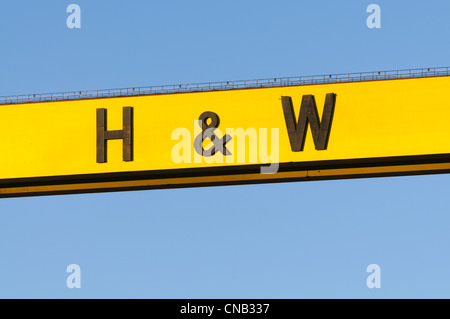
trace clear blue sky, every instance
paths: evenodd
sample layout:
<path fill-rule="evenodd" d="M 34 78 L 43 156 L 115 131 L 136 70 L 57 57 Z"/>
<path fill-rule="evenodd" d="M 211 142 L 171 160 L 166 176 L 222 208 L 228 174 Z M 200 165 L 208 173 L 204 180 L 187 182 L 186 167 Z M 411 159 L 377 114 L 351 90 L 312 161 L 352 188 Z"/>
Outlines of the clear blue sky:
<path fill-rule="evenodd" d="M 219 187 L 4 199 L 0 199 L 0 297 L 70 298 L 333 298 L 450 297 L 450 234 L 449 175 L 418 176 Z M 1 1 L 0 9 L 0 95 L 4 95 L 273 77 L 383 70 L 450 65 L 450 43 L 445 36 L 450 29 L 450 1 L 247 1 L 145 1 L 29 0 L 25 1 Z M 81 6 L 82 29 L 66 28 L 66 8 L 71 2 Z M 73 263 L 81 266 L 82 289 L 67 289 L 66 266 Z M 381 265 L 382 289 L 368 289 L 366 267 L 371 263 Z M 381 5 L 381 29 L 368 29 L 366 8 L 371 2 Z"/>

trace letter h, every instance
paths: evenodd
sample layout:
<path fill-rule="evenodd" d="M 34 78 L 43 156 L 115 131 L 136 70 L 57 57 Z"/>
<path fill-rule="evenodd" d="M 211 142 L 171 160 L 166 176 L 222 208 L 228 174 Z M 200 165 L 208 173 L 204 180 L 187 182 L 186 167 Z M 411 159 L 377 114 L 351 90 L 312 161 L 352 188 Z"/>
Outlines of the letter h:
<path fill-rule="evenodd" d="M 133 107 L 123 107 L 123 130 L 107 130 L 107 110 L 103 108 L 97 109 L 97 163 L 107 163 L 107 141 L 115 139 L 123 139 L 123 161 L 133 161 Z"/>

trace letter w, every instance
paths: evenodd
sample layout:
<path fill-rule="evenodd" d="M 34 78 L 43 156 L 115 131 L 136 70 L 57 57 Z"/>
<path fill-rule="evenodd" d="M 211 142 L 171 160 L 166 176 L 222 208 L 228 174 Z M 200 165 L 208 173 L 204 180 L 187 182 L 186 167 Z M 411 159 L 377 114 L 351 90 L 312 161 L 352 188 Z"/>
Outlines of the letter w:
<path fill-rule="evenodd" d="M 298 124 L 296 124 L 294 111 L 291 97 L 287 96 L 282 96 L 282 105 L 286 123 L 287 129 L 292 151 L 295 152 L 303 151 L 308 124 L 310 124 L 314 143 L 316 150 L 325 150 L 327 147 L 334 111 L 335 103 L 335 93 L 328 93 L 326 96 L 322 119 L 320 122 L 314 95 L 303 95 L 301 103 Z"/>

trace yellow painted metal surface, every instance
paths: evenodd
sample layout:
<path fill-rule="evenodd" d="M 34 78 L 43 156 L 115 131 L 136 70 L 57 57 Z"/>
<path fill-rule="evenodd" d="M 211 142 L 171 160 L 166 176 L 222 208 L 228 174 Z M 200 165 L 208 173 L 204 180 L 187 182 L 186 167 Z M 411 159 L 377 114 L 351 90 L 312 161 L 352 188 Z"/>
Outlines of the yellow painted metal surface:
<path fill-rule="evenodd" d="M 4 105 L 0 105 L 0 193 L 14 192 L 9 184 L 2 184 L 2 180 L 10 179 L 110 173 L 218 167 L 232 167 L 238 165 L 267 163 L 258 153 L 255 163 L 247 154 L 245 163 L 237 161 L 237 137 L 233 137 L 230 147 L 232 154 L 229 158 L 218 152 L 213 158 L 217 161 L 209 164 L 196 153 L 192 144 L 201 130 L 195 122 L 204 111 L 215 112 L 220 118 L 219 128 L 224 135 L 227 129 L 268 129 L 269 137 L 273 128 L 279 128 L 279 163 L 326 161 L 445 154 L 450 153 L 450 77 L 431 77 L 430 78 L 408 79 L 251 89 L 83 100 Z M 292 152 L 281 103 L 281 96 L 291 96 L 297 120 L 303 95 L 313 94 L 321 117 L 326 93 L 336 93 L 335 109 L 327 149 L 316 151 L 309 126 L 303 152 Z M 127 162 L 122 161 L 122 140 L 108 141 L 108 163 L 96 163 L 96 108 L 106 108 L 108 113 L 107 122 L 108 130 L 122 130 L 122 108 L 126 106 L 133 106 L 134 154 L 133 161 Z M 181 128 L 191 133 L 190 162 L 176 163 L 173 158 L 173 149 L 181 139 L 173 138 L 174 131 Z M 284 178 L 281 174 L 276 176 L 249 174 L 244 180 Z M 209 180 L 220 182 L 223 178 L 210 174 Z M 26 190 L 22 188 L 23 193 L 37 190 Z M 93 183 L 87 189 L 97 187 Z M 246 152 L 255 152 L 247 147 Z M 270 155 L 270 137 L 268 145 Z"/>

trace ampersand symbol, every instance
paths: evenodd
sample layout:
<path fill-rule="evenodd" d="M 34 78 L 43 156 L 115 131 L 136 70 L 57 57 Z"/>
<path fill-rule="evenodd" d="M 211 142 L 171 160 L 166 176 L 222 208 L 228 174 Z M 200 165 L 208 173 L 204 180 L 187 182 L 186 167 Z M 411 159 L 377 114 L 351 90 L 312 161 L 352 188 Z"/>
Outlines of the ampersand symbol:
<path fill-rule="evenodd" d="M 230 151 L 226 147 L 226 143 L 231 140 L 231 136 L 227 134 L 220 139 L 216 136 L 214 132 L 218 127 L 220 123 L 219 117 L 216 113 L 207 111 L 201 114 L 198 120 L 202 131 L 195 139 L 194 144 L 195 151 L 199 154 L 207 157 L 215 155 L 217 152 L 221 152 L 224 155 L 232 155 Z M 215 144 L 206 151 L 203 147 L 203 141 L 208 139 Z M 208 124 L 208 120 L 211 122 Z"/>

